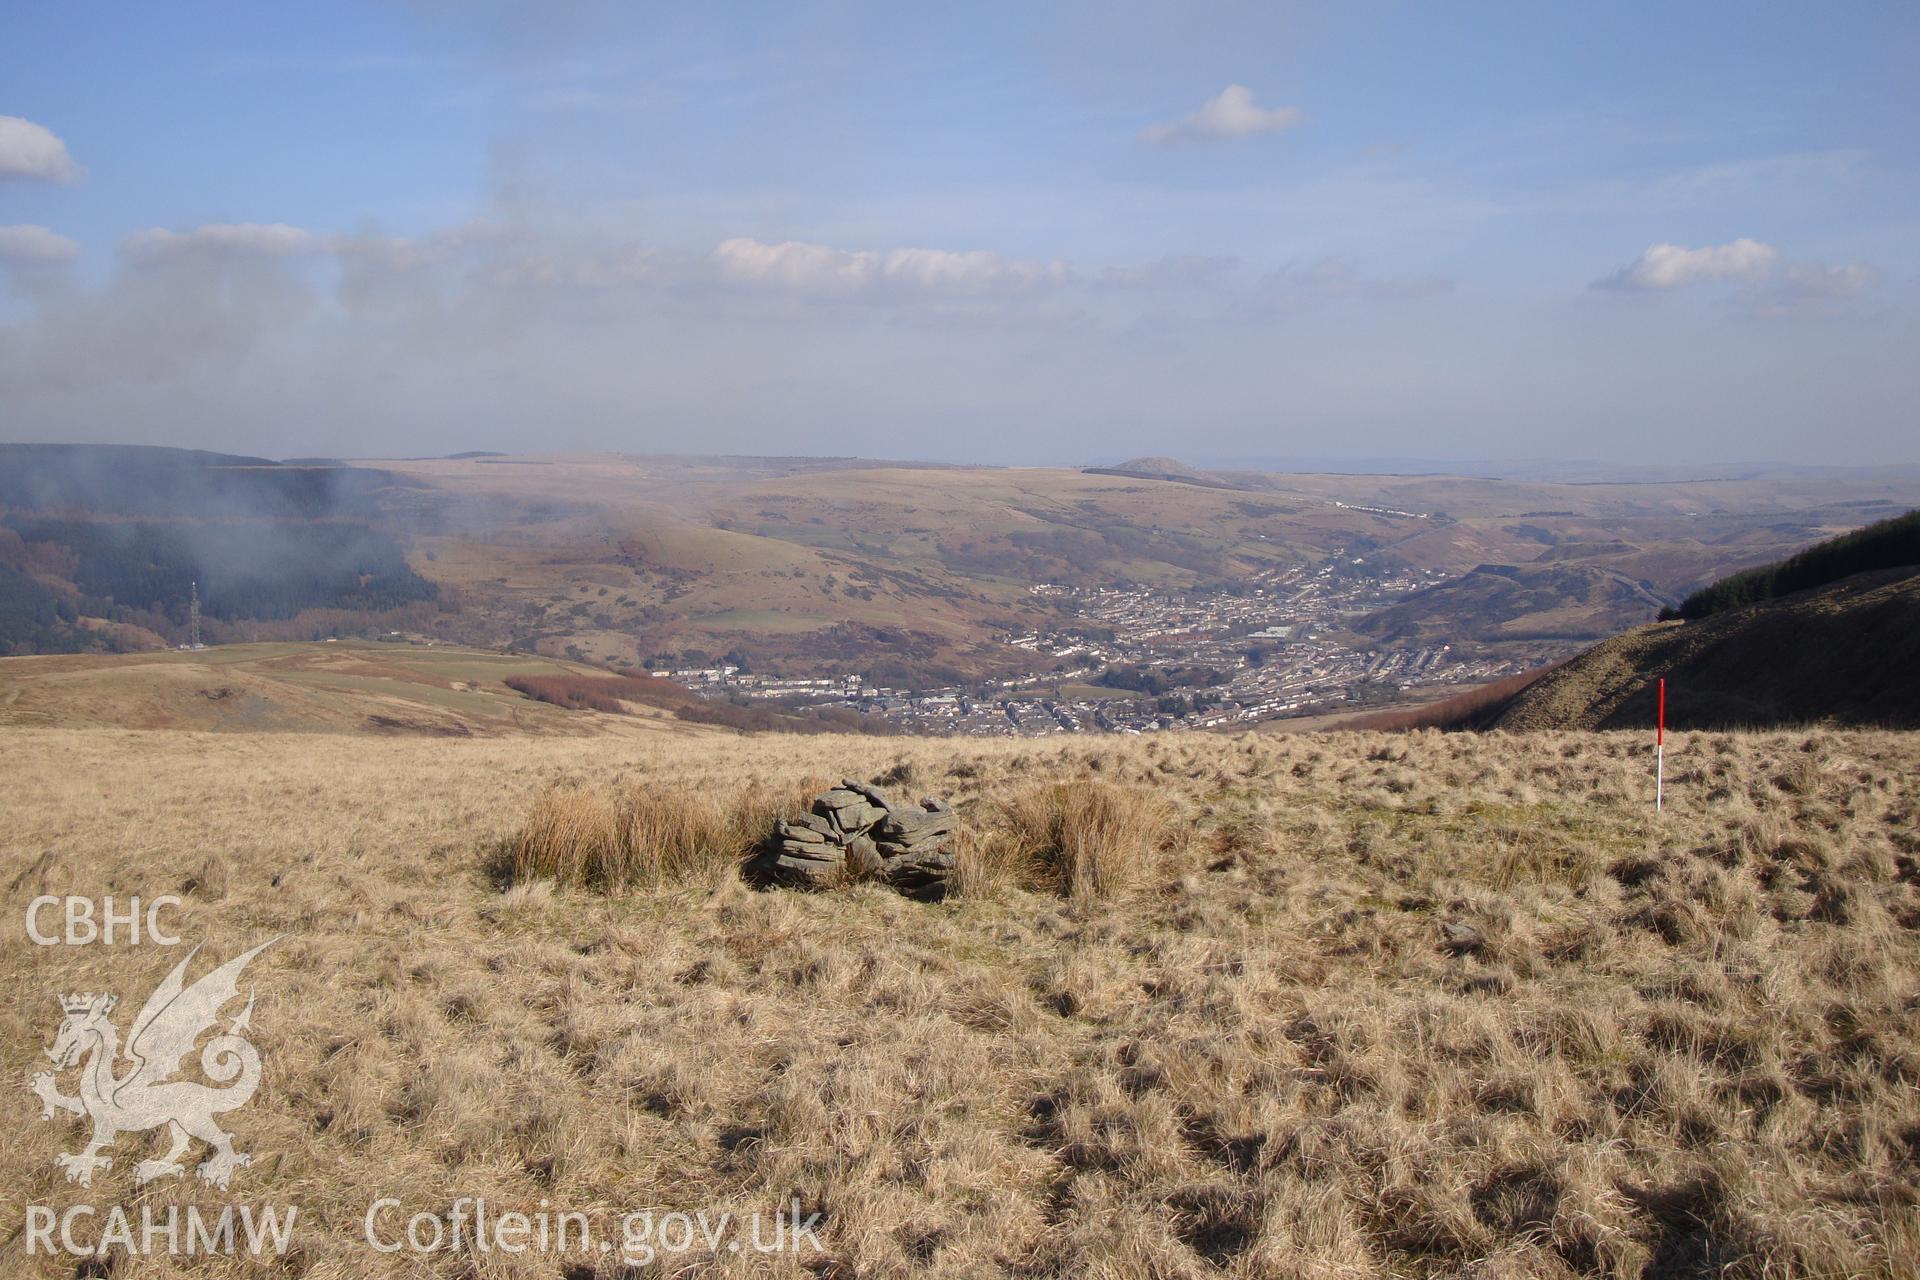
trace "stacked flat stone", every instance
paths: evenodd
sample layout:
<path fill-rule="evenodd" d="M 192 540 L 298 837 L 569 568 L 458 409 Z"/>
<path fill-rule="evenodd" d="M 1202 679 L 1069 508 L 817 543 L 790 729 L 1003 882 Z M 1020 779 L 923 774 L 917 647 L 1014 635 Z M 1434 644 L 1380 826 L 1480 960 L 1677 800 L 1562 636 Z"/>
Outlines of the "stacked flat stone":
<path fill-rule="evenodd" d="M 954 832 L 955 814 L 944 800 L 926 797 L 917 808 L 905 807 L 890 810 L 874 830 L 874 839 L 888 883 L 911 898 L 935 899 L 943 896 L 957 861 L 949 849 Z"/>
<path fill-rule="evenodd" d="M 806 816 L 778 823 L 768 855 L 777 876 L 790 882 L 822 888 L 852 879 L 880 879 L 910 897 L 934 900 L 944 895 L 956 863 L 949 849 L 954 829 L 954 812 L 945 801 L 928 798 L 916 806 L 894 807 L 878 789 L 847 778 L 839 786 L 815 798 Z"/>

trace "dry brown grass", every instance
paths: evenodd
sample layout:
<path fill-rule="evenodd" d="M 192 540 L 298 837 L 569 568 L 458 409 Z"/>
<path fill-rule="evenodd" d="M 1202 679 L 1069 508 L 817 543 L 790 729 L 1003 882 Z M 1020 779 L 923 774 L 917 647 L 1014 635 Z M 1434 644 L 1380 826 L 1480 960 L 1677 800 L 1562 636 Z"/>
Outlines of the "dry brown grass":
<path fill-rule="evenodd" d="M 278 1274 L 506 1278 L 622 1274 L 607 1257 L 371 1254 L 360 1223 L 374 1195 L 443 1215 L 457 1195 L 485 1195 L 498 1209 L 579 1208 L 600 1224 L 637 1206 L 769 1212 L 796 1195 L 824 1212 L 832 1275 L 1901 1278 L 1920 1276 L 1920 742 L 1899 733 L 1672 734 L 1667 815 L 1650 813 L 1645 743 L 1623 735 L 1379 735 L 968 743 L 827 739 L 444 741 L 13 730 L 0 736 L 11 799 L 0 835 L 7 996 L 0 1006 L 0 1075 L 42 1069 L 62 990 L 110 990 L 137 1001 L 179 957 L 158 948 L 32 948 L 18 922 L 35 893 L 186 893 L 180 931 L 212 961 L 284 932 L 249 972 L 266 1081 L 229 1125 L 255 1157 L 229 1198 L 302 1206 L 296 1253 Z M 926 906 L 866 885 L 830 895 L 756 891 L 728 871 L 644 874 L 619 896 L 533 879 L 502 889 L 483 865 L 553 787 L 599 798 L 616 816 L 629 795 L 786 796 L 841 773 L 877 778 L 898 767 L 960 807 L 976 878 L 954 901 Z M 1135 864 L 1137 883 L 1075 900 L 1024 886 L 994 833 L 1032 787 L 1089 781 L 1162 795 L 1183 838 Z M 82 1135 L 12 1087 L 0 1090 L 0 1179 L 15 1204 L 220 1202 L 190 1185 L 133 1189 L 129 1168 L 157 1144 L 129 1134 L 92 1193 L 66 1185 L 51 1161 Z M 266 1266 L 200 1260 L 122 1262 L 115 1276 L 259 1275 Z M 71 1276 L 73 1261 L 23 1257 L 18 1217 L 1 1217 L 0 1273 Z M 725 1255 L 684 1259 L 703 1275 L 802 1274 L 802 1260 Z M 589 851 L 607 819 L 554 805 L 554 829 Z"/>
<path fill-rule="evenodd" d="M 989 865 L 998 860 L 1032 887 L 1045 888 L 1082 903 L 1117 896 L 1142 880 L 1168 825 L 1168 809 L 1153 793 L 1085 778 L 1028 788 L 998 803 L 989 819 L 994 827 L 984 839 L 1002 852 L 983 858 Z"/>
<path fill-rule="evenodd" d="M 770 837 L 777 819 L 797 817 L 826 783 L 811 778 L 782 792 L 752 788 L 725 805 L 706 792 L 676 794 L 634 782 L 608 790 L 574 783 L 554 785 L 535 795 L 523 826 L 504 847 L 496 866 L 505 884 L 550 881 L 557 886 L 620 893 L 639 887 L 685 884 L 742 868 Z M 1083 903 L 1121 895 L 1146 878 L 1153 858 L 1169 832 L 1169 807 L 1151 792 L 1084 779 L 1025 788 L 982 807 L 957 839 L 960 890 L 980 895 L 1013 886 L 1053 893 Z M 912 773 L 895 768 L 877 777 L 902 781 Z"/>
<path fill-rule="evenodd" d="M 551 787 L 535 798 L 525 825 L 510 846 L 509 879 L 515 882 L 548 879 L 565 886 L 627 887 L 628 881 L 627 849 L 617 810 L 611 799 L 593 788 L 575 785 Z"/>
<path fill-rule="evenodd" d="M 1515 674 L 1421 706 L 1387 710 L 1350 718 L 1334 726 L 1338 730 L 1397 732 L 1430 728 L 1446 731 L 1465 731 L 1482 729 L 1492 722 L 1514 697 L 1557 669 L 1558 663 Z"/>
<path fill-rule="evenodd" d="M 811 782 L 784 789 L 750 789 L 724 803 L 709 791 L 676 792 L 656 784 L 634 782 L 609 790 L 577 784 L 554 785 L 535 796 L 525 823 L 505 847 L 500 869 L 509 884 L 546 880 L 564 888 L 590 888 L 608 892 L 710 881 L 715 875 L 737 870 L 769 835 L 776 820 L 803 812 Z"/>

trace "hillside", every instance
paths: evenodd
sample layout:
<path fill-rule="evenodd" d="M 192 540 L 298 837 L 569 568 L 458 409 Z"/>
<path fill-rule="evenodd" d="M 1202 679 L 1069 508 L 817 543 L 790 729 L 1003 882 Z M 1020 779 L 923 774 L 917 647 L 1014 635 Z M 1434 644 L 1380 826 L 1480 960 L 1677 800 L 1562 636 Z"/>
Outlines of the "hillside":
<path fill-rule="evenodd" d="M 282 1263 L 28 1256 L 17 1218 L 0 1243 L 5 1275 L 544 1277 L 650 1275 L 613 1253 L 375 1253 L 365 1235 L 371 1205 L 382 1243 L 484 1195 L 490 1213 L 576 1212 L 619 1249 L 625 1212 L 817 1213 L 821 1252 L 776 1259 L 683 1240 L 661 1275 L 1017 1277 L 1351 1276 L 1909 1278 L 1920 1249 L 1912 1176 L 1920 1137 L 1920 886 L 1911 821 L 1916 739 L 1897 734 L 1675 735 L 1665 816 L 1649 811 L 1646 743 L 1638 735 L 1213 737 L 1034 744 L 699 736 L 449 739 L 14 729 L 0 731 L 0 771 L 9 781 L 0 905 L 17 923 L 36 894 L 182 894 L 170 921 L 206 969 L 278 936 L 245 973 L 264 1081 L 258 1098 L 220 1120 L 251 1160 L 222 1195 L 174 1177 L 137 1189 L 134 1171 L 165 1139 L 122 1133 L 90 1190 L 66 1183 L 53 1158 L 78 1150 L 86 1130 L 18 1086 L 0 1090 L 0 1176 L 18 1204 L 296 1205 L 293 1250 Z M 620 893 L 498 878 L 499 855 L 545 795 L 575 808 L 642 802 L 696 824 L 752 812 L 846 774 L 956 803 L 964 842 L 961 892 L 932 905 L 869 884 L 818 894 L 750 888 L 723 846 Z M 47 1067 L 61 992 L 115 992 L 120 1027 L 187 948 L 32 946 L 18 925 L 0 937 L 8 978 L 0 1068 L 16 1083 Z M 1099 892 L 1066 898 L 1039 872 L 1053 853 L 1020 835 L 1055 784 L 1110 798 L 1111 822 L 1070 821 L 1060 837 L 1107 860 Z"/>
<path fill-rule="evenodd" d="M 893 732 L 886 724 L 853 712 L 704 697 L 683 685 L 645 673 L 620 673 L 566 659 L 397 639 L 391 642 L 259 643 L 114 655 L 41 656 L 0 660 L 0 726 L 88 726 L 233 732 L 364 732 L 458 737 L 532 733 L 570 736 L 709 729 L 743 732 Z"/>
<path fill-rule="evenodd" d="M 377 463 L 430 487 L 393 494 L 416 551 L 410 563 L 459 597 L 464 638 L 514 641 L 618 664 L 667 653 L 690 664 L 737 649 L 758 668 L 814 672 L 864 668 L 880 651 L 916 666 L 987 674 L 1027 660 L 995 643 L 996 634 L 1055 626 L 1063 619 L 1029 592 L 1033 583 L 1226 595 L 1275 574 L 1338 565 L 1348 572 L 1467 574 L 1479 565 L 1506 565 L 1544 579 L 1558 569 L 1632 586 L 1572 612 L 1542 594 L 1534 612 L 1485 614 L 1473 592 L 1457 597 L 1455 624 L 1531 654 L 1536 634 L 1595 640 L 1638 622 L 1705 583 L 1912 504 L 1911 476 L 1574 485 L 1438 476 L 1239 475 L 1234 488 L 1192 483 L 1195 473 L 1168 459 L 1134 459 L 1157 475 L 1044 468 L 928 468 L 843 460 L 553 456 Z"/>
<path fill-rule="evenodd" d="M 1354 623 L 1355 631 L 1381 639 L 1456 644 L 1464 640 L 1577 639 L 1590 636 L 1621 617 L 1647 616 L 1661 607 L 1662 601 L 1646 584 L 1611 570 L 1558 559 L 1551 564 L 1481 565 L 1456 578 L 1413 594 Z"/>
<path fill-rule="evenodd" d="M 1158 662 L 1222 673 L 1226 683 L 1178 691 L 1185 707 L 1232 704 L 1253 716 L 1378 701 L 1383 683 L 1466 684 L 1558 658 L 1647 618 L 1713 579 L 1913 505 L 1911 475 L 1793 476 L 1661 484 L 1568 484 L 1469 477 L 1234 473 L 1231 488 L 1172 459 L 1140 458 L 1104 474 L 1069 468 L 947 467 L 859 459 L 473 455 L 310 466 L 170 450 L 14 446 L 0 492 L 0 653 L 153 650 L 186 640 L 189 584 L 199 583 L 205 638 L 214 643 L 412 635 L 616 667 L 701 671 L 730 665 L 763 679 L 848 681 L 898 693 L 975 698 L 991 690 L 1065 688 L 1037 724 L 1096 723 L 1103 711 L 1081 695 L 1106 666 Z M 1294 635 L 1257 673 L 1240 637 L 1276 626 Z M 868 701 L 829 709 L 891 716 L 908 728 L 937 715 Z"/>
<path fill-rule="evenodd" d="M 156 446 L 25 444 L 0 442 L 0 507 L 56 514 L 79 510 L 116 517 L 178 517 L 202 520 L 244 518 L 370 518 L 379 510 L 375 494 L 381 489 L 413 482 L 376 468 L 350 467 L 333 460 L 304 460 L 284 463 L 262 458 Z"/>
<path fill-rule="evenodd" d="M 664 680 L 618 715 L 572 711 L 527 697 L 505 683 L 523 677 L 603 680 L 608 673 L 562 660 L 465 649 L 346 641 L 326 644 L 252 644 L 122 655 L 41 656 L 0 660 L 0 727 L 96 727 L 224 732 L 341 732 L 456 737 L 514 735 L 592 735 L 700 731 L 676 711 L 706 709 L 703 699 Z"/>
<path fill-rule="evenodd" d="M 1639 628 L 1595 646 L 1524 689 L 1492 722 L 1492 727 L 1515 730 L 1558 728 L 1646 728 L 1654 722 L 1657 678 L 1669 680 L 1669 725 L 1692 728 L 1759 727 L 1821 722 L 1920 729 L 1920 570 L 1909 568 L 1856 575 L 1835 584 L 1687 622 L 1668 621 Z"/>
<path fill-rule="evenodd" d="M 1093 466 L 1085 469 L 1088 474 L 1121 476 L 1168 481 L 1212 488 L 1237 488 L 1236 484 L 1219 476 L 1194 469 L 1174 458 L 1157 456 L 1133 458 L 1110 466 Z"/>
<path fill-rule="evenodd" d="M 1734 574 L 1690 595 L 1671 615 L 1690 620 L 1832 583 L 1860 573 L 1920 565 L 1920 509 L 1880 521 L 1810 547 L 1782 561 Z"/>
<path fill-rule="evenodd" d="M 379 469 L 330 464 L 296 465 L 255 458 L 157 447 L 0 444 L 0 655 L 148 649 L 189 638 L 188 597 L 197 583 L 204 636 L 209 640 L 317 638 L 343 630 L 423 625 L 439 613 L 439 586 L 410 567 L 402 540 L 383 524 L 395 491 L 419 487 L 419 482 Z"/>

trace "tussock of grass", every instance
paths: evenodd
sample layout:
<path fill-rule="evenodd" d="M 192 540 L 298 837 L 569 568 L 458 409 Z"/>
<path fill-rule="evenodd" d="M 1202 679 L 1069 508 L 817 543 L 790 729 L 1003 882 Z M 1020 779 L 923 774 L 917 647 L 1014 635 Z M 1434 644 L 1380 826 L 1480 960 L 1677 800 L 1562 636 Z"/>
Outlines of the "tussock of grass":
<path fill-rule="evenodd" d="M 506 879 L 518 885 L 542 880 L 563 888 L 581 887 L 612 893 L 643 887 L 710 881 L 715 875 L 739 867 L 767 837 L 777 819 L 799 811 L 805 802 L 803 786 L 785 789 L 748 788 L 724 803 L 705 790 L 683 790 L 633 783 L 611 793 L 585 785 L 555 785 L 535 796 L 524 824 L 510 844 L 506 859 Z"/>
<path fill-rule="evenodd" d="M 1028 882 L 1083 903 L 1116 896 L 1142 879 L 1157 844 L 1166 831 L 1169 815 L 1166 805 L 1149 792 L 1088 779 L 1031 787 L 998 803 L 994 815 L 1000 849 L 982 860 L 1016 868 Z"/>
<path fill-rule="evenodd" d="M 525 825 L 513 841 L 509 856 L 509 877 L 515 884 L 544 879 L 565 886 L 624 884 L 624 874 L 615 879 L 616 869 L 623 872 L 626 855 L 617 812 L 607 797 L 593 788 L 575 785 L 550 787 L 534 799 Z"/>

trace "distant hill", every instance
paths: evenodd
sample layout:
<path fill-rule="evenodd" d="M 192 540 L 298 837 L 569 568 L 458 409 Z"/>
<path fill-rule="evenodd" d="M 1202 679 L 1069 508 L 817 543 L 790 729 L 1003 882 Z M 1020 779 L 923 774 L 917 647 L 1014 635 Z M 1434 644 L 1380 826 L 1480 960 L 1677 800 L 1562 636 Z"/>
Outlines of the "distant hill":
<path fill-rule="evenodd" d="M 1450 730 L 1645 729 L 1656 720 L 1658 680 L 1668 680 L 1668 723 L 1678 729 L 1768 728 L 1818 722 L 1875 727 L 1920 728 L 1920 512 L 1910 512 L 1823 541 L 1781 560 L 1730 575 L 1692 594 L 1679 609 L 1663 609 L 1659 621 L 1614 636 L 1557 665 L 1412 711 L 1359 718 L 1341 727 L 1394 730 L 1434 727 Z M 1398 635 L 1428 620 L 1496 606 L 1477 581 L 1513 571 L 1506 566 L 1486 566 L 1361 621 L 1359 628 Z M 1442 593 L 1475 595 L 1473 601 L 1431 601 Z"/>
<path fill-rule="evenodd" d="M 838 709 L 794 710 L 764 703 L 742 705 L 701 695 L 664 677 L 618 672 L 557 657 L 425 643 L 345 641 L 216 645 L 202 650 L 33 655 L 0 661 L 0 727 L 100 727 L 250 732 L 327 732 L 454 737 L 607 735 L 671 732 L 890 733 L 885 723 Z"/>
<path fill-rule="evenodd" d="M 0 655 L 149 648 L 185 638 L 189 597 L 197 583 L 207 639 L 326 636 L 379 616 L 390 627 L 417 624 L 438 598 L 438 587 L 410 568 L 403 543 L 378 527 L 384 494 L 425 488 L 422 481 L 388 471 L 328 464 L 289 464 L 261 458 L 146 446 L 0 444 Z"/>
<path fill-rule="evenodd" d="M 1603 642 L 1532 683 L 1489 720 L 1490 727 L 1510 730 L 1646 728 L 1654 724 L 1657 679 L 1669 682 L 1668 718 L 1670 727 L 1704 729 L 1777 726 L 1826 721 L 1849 725 L 1920 728 L 1920 565 L 1851 576 L 1840 582 L 1698 620 L 1657 622 Z"/>
<path fill-rule="evenodd" d="M 964 467 L 841 458 L 577 455 L 443 458 L 341 466 L 156 448 L 0 446 L 0 654 L 146 649 L 186 640 L 190 584 L 198 583 L 205 639 L 217 643 L 414 633 L 467 644 L 524 648 L 611 665 L 709 666 L 731 652 L 762 673 L 859 676 L 891 688 L 919 688 L 1069 670 L 1085 659 L 1010 646 L 1005 637 L 1083 626 L 1081 590 L 1189 593 L 1200 603 L 1258 594 L 1287 575 L 1434 581 L 1466 574 L 1460 586 L 1419 599 L 1369 628 L 1379 645 L 1426 645 L 1467 635 L 1494 659 L 1554 658 L 1641 621 L 1714 579 L 1916 505 L 1920 488 L 1896 476 L 1645 486 L 1557 485 L 1435 477 L 1230 474 L 1164 456 L 1100 458 L 1106 468 Z"/>
<path fill-rule="evenodd" d="M 1173 458 L 1156 456 L 1131 459 L 1110 467 L 1085 467 L 1087 474 L 1124 476 L 1131 478 L 1154 479 L 1221 489 L 1232 489 L 1241 487 L 1229 481 L 1197 470 Z"/>
<path fill-rule="evenodd" d="M 1356 622 L 1354 630 L 1376 639 L 1436 643 L 1466 640 L 1563 639 L 1585 640 L 1605 635 L 1658 610 L 1663 602 L 1648 585 L 1607 568 L 1572 562 L 1515 565 L 1483 564 L 1461 576 L 1417 592 Z"/>
<path fill-rule="evenodd" d="M 365 518 L 375 513 L 374 491 L 392 487 L 420 487 L 421 481 L 394 472 L 314 460 L 287 464 L 261 458 L 155 446 L 0 444 L 0 507 L 46 514 L 89 512 L 121 517 L 134 516 L 213 518 Z"/>
<path fill-rule="evenodd" d="M 1782 561 L 1733 574 L 1689 595 L 1677 609 L 1661 615 L 1692 620 L 1834 582 L 1859 573 L 1920 564 L 1920 509 L 1875 523 L 1820 543 Z"/>
<path fill-rule="evenodd" d="M 348 641 L 333 643 L 227 645 L 197 651 L 31 656 L 0 661 L 0 727 L 98 727 L 233 732 L 359 733 L 452 737 L 691 734 L 714 731 L 682 710 L 704 711 L 708 704 L 691 691 L 673 685 L 613 716 L 570 710 L 526 696 L 511 683 L 523 679 L 600 680 L 607 672 L 561 659 L 462 648 Z"/>

